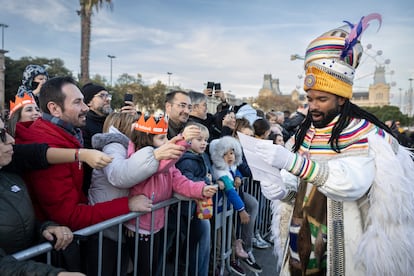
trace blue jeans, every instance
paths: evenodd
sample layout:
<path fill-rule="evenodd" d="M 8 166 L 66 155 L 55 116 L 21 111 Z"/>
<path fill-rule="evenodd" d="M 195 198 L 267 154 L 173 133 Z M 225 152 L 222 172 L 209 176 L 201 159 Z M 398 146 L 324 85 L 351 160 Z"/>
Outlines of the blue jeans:
<path fill-rule="evenodd" d="M 195 266 L 197 259 L 197 253 L 196 255 L 197 246 L 198 244 L 198 276 L 207 276 L 208 274 L 209 263 L 210 253 L 210 243 L 211 237 L 210 230 L 211 226 L 210 224 L 210 220 L 201 220 L 197 218 L 193 218 L 191 222 L 190 229 L 190 246 L 189 250 L 190 254 L 189 275 L 195 275 Z"/>
<path fill-rule="evenodd" d="M 197 264 L 198 266 L 198 276 L 208 276 L 210 250 L 211 232 L 210 220 L 203 220 L 193 217 L 190 221 L 189 246 L 189 262 L 188 271 L 189 275 L 196 275 L 195 271 Z M 167 253 L 175 255 L 175 250 L 173 247 L 177 233 L 177 217 L 179 214 L 180 222 L 180 231 L 179 235 L 180 237 L 179 252 L 181 260 L 180 263 L 183 264 L 186 257 L 187 232 L 188 220 L 188 202 L 182 202 L 182 207 L 180 215 L 175 205 L 169 209 L 167 230 L 168 228 L 166 247 Z M 197 262 L 197 246 L 199 247 L 198 252 L 198 264 Z M 194 201 L 191 206 L 195 206 Z M 191 212 L 194 214 L 195 209 Z M 160 272 L 159 268 L 158 272 Z"/>

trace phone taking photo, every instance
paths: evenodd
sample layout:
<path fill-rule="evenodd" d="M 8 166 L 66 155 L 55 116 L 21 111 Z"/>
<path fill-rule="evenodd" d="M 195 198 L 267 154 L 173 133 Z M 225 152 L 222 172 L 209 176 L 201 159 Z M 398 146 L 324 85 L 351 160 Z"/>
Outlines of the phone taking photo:
<path fill-rule="evenodd" d="M 212 92 L 214 88 L 214 82 L 209 82 L 211 81 L 207 82 L 207 89 L 210 89 L 211 91 L 211 93 L 207 96 L 211 97 L 212 96 Z"/>
<path fill-rule="evenodd" d="M 214 85 L 214 89 L 217 90 L 221 91 L 221 83 L 215 83 Z"/>
<path fill-rule="evenodd" d="M 132 102 L 133 100 L 133 95 L 132 94 L 126 93 L 124 96 L 124 102 L 125 102 L 128 101 Z M 126 104 L 124 103 L 124 107 Z"/>

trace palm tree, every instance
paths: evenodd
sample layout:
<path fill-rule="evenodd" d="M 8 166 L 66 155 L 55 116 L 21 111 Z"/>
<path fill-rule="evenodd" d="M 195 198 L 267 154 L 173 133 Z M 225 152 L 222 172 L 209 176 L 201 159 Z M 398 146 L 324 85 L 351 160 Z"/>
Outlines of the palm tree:
<path fill-rule="evenodd" d="M 110 8 L 112 8 L 112 4 L 111 0 L 80 0 L 80 9 L 77 14 L 80 15 L 81 19 L 81 66 L 80 81 L 82 85 L 89 81 L 89 61 L 90 51 L 91 29 L 91 19 L 93 8 L 97 11 L 102 7 L 104 3 L 108 4 Z"/>

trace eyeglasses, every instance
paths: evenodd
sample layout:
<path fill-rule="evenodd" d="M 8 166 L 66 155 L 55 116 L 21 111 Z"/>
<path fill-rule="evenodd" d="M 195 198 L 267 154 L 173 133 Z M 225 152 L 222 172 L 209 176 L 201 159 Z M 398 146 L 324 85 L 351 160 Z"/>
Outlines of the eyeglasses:
<path fill-rule="evenodd" d="M 196 106 L 201 106 L 206 108 L 207 107 L 207 103 L 202 103 L 198 104 L 194 104 L 194 108 Z"/>
<path fill-rule="evenodd" d="M 6 143 L 7 139 L 7 134 L 8 136 L 7 129 L 5 128 L 0 128 L 0 140 L 4 143 Z"/>
<path fill-rule="evenodd" d="M 105 99 L 109 100 L 112 100 L 112 95 L 107 93 L 97 93 L 99 94 L 94 95 L 99 97 L 103 100 L 107 100 Z"/>
<path fill-rule="evenodd" d="M 192 109 L 192 105 L 191 104 L 181 103 L 171 103 L 177 105 L 178 107 L 184 110 L 184 109 L 188 109 L 191 113 Z"/>

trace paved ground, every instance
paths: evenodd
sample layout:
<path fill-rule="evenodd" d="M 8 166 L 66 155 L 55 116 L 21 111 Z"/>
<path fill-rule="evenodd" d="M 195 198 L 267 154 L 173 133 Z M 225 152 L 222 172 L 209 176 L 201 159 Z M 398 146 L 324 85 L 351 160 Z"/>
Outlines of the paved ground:
<path fill-rule="evenodd" d="M 273 247 L 266 249 L 255 249 L 254 248 L 253 253 L 256 259 L 256 262 L 261 266 L 263 271 L 259 274 L 254 274 L 256 273 L 252 272 L 241 262 L 244 269 L 246 273 L 246 276 L 253 276 L 257 275 L 264 276 L 273 276 L 277 275 L 276 262 L 277 262 L 276 257 L 273 253 Z M 225 275 L 234 275 L 236 274 L 231 274 L 226 271 Z"/>
<path fill-rule="evenodd" d="M 267 276 L 272 276 L 276 275 L 276 264 L 277 260 L 276 257 L 273 253 L 273 247 L 272 247 L 268 249 L 254 249 L 253 252 L 254 255 L 258 264 L 262 266 L 263 272 L 258 275 Z M 245 271 L 246 271 L 246 275 L 250 276 L 251 275 L 255 275 L 255 273 L 251 272 L 246 268 Z"/>

